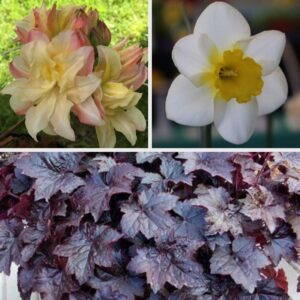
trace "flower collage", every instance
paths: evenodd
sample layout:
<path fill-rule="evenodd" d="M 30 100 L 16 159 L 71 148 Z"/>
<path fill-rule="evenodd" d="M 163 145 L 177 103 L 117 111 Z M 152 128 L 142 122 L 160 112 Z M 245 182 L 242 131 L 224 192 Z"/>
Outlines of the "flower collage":
<path fill-rule="evenodd" d="M 296 0 L 0 0 L 0 237 L 0 300 L 300 300 L 300 2 Z"/>

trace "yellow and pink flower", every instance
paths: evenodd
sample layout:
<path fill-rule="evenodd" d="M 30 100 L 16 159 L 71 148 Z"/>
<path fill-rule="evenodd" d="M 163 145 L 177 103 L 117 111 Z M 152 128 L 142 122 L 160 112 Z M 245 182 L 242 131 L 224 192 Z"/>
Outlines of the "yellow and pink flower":
<path fill-rule="evenodd" d="M 73 130 L 70 125 L 70 111 L 73 110 L 80 114 L 82 120 L 88 120 L 89 125 L 99 125 L 103 123 L 101 116 L 94 111 L 86 110 L 86 105 L 91 99 L 92 93 L 96 90 L 100 83 L 101 79 L 92 73 L 94 61 L 94 52 L 93 47 L 84 45 L 76 32 L 67 30 L 60 33 L 50 41 L 46 35 L 41 33 L 31 35 L 31 41 L 22 47 L 20 56 L 16 57 L 10 66 L 11 73 L 17 79 L 3 89 L 3 93 L 11 95 L 10 104 L 12 108 L 17 114 L 25 115 L 25 122 L 28 132 L 36 140 L 37 133 L 43 130 L 51 134 L 56 134 L 64 137 L 70 140 L 75 140 L 75 135 Z"/>
<path fill-rule="evenodd" d="M 41 131 L 54 135 L 59 135 L 70 140 L 75 140 L 75 134 L 70 123 L 70 115 L 72 111 L 81 123 L 96 127 L 96 131 L 100 147 L 114 147 L 116 142 L 116 131 L 122 132 L 133 146 L 136 142 L 136 131 L 144 131 L 146 127 L 146 121 L 142 113 L 136 107 L 143 94 L 135 92 L 143 85 L 147 78 L 146 56 L 147 50 L 135 45 L 127 46 L 128 40 L 124 40 L 114 47 L 108 47 L 111 39 L 111 34 L 105 24 L 99 18 L 98 13 L 94 10 L 87 10 L 83 7 L 69 6 L 59 9 L 54 5 L 50 11 L 44 6 L 34 9 L 30 14 L 17 24 L 17 32 L 18 38 L 22 45 L 20 55 L 16 57 L 10 65 L 10 70 L 15 80 L 1 91 L 3 93 L 11 95 L 10 104 L 13 110 L 20 115 L 25 115 L 25 124 L 30 135 L 37 141 L 37 134 Z M 95 66 L 94 47 L 97 47 L 97 65 Z"/>
<path fill-rule="evenodd" d="M 30 14 L 20 21 L 17 22 L 16 31 L 18 39 L 21 43 L 26 43 L 31 41 L 31 36 L 40 33 L 47 35 L 49 39 L 54 37 L 61 32 L 67 30 L 72 30 L 77 31 L 86 44 L 90 43 L 89 37 L 97 44 L 109 45 L 111 38 L 111 34 L 105 23 L 99 20 L 99 16 L 97 11 L 91 9 L 87 10 L 84 6 L 80 7 L 76 6 L 65 6 L 58 10 L 55 4 L 50 11 L 44 4 L 39 8 L 35 8 Z"/>

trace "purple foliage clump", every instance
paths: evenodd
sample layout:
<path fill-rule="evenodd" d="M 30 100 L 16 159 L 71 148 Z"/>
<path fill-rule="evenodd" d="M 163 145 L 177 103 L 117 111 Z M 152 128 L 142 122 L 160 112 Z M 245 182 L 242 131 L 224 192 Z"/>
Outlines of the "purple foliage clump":
<path fill-rule="evenodd" d="M 129 300 L 147 299 L 152 300 L 197 300 L 260 299 L 281 300 L 288 299 L 288 284 L 283 270 L 276 268 L 282 259 L 299 263 L 300 241 L 300 153 L 84 153 L 65 153 L 33 153 L 17 154 L 5 161 L 0 168 L 0 271 L 9 275 L 12 262 L 19 266 L 18 277 L 18 289 L 23 300 L 28 300 L 33 292 L 39 293 L 42 299 L 98 300 L 102 299 Z"/>

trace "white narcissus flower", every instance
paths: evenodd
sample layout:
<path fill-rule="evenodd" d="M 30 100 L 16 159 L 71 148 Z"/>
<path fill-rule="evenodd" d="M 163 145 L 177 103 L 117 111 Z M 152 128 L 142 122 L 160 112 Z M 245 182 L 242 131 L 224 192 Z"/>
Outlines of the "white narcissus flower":
<path fill-rule="evenodd" d="M 181 74 L 173 82 L 168 93 L 166 103 L 166 110 L 167 118 L 181 124 L 191 126 L 204 126 L 213 122 L 220 135 L 226 140 L 235 144 L 241 144 L 246 142 L 254 132 L 258 116 L 269 114 L 281 106 L 287 100 L 288 87 L 286 79 L 279 65 L 285 46 L 286 39 L 284 34 L 278 31 L 267 31 L 251 36 L 249 25 L 243 16 L 233 7 L 223 2 L 215 2 L 207 7 L 198 19 L 193 33 L 179 40 L 174 47 L 172 55 L 175 64 Z"/>
<path fill-rule="evenodd" d="M 75 135 L 70 123 L 70 114 L 71 110 L 76 113 L 81 122 L 91 125 L 96 126 L 102 125 L 104 122 L 95 104 L 93 105 L 92 95 L 99 85 L 101 81 L 96 75 L 92 73 L 94 61 L 94 52 L 93 47 L 84 45 L 76 32 L 70 31 L 65 31 L 60 33 L 50 41 L 46 35 L 40 32 L 31 32 L 28 43 L 22 46 L 20 56 L 16 57 L 10 65 L 10 71 L 16 79 L 2 90 L 2 93 L 11 95 L 10 104 L 12 108 L 17 114 L 25 115 L 25 124 L 30 135 L 37 141 L 37 134 L 43 130 L 49 134 L 56 134 L 70 140 L 75 140 Z"/>

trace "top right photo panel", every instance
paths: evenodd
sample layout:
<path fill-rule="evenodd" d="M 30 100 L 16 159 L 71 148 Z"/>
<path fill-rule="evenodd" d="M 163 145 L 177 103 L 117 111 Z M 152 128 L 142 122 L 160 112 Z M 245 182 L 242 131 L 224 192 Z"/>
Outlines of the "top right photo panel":
<path fill-rule="evenodd" d="M 153 76 L 152 80 L 153 90 L 153 139 L 152 144 L 155 148 L 300 148 L 300 0 L 239 0 L 217 1 L 191 0 L 153 0 Z"/>

